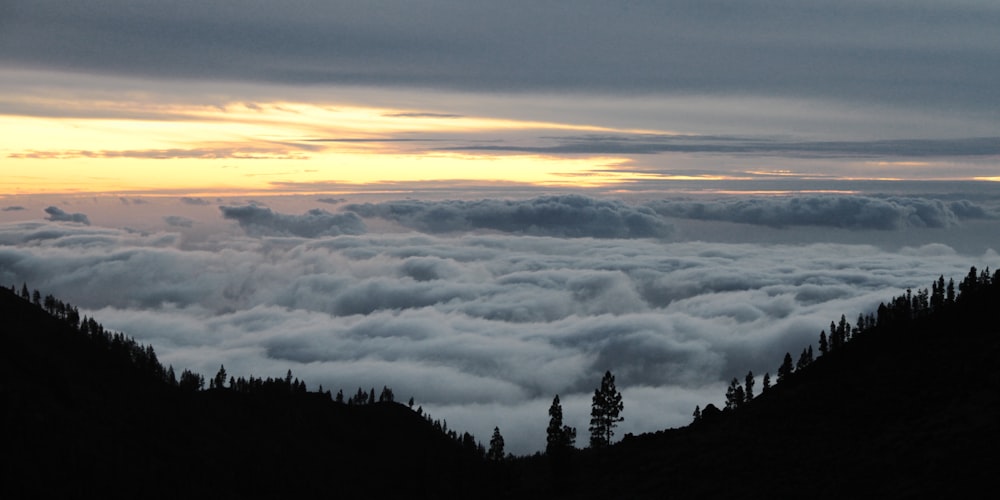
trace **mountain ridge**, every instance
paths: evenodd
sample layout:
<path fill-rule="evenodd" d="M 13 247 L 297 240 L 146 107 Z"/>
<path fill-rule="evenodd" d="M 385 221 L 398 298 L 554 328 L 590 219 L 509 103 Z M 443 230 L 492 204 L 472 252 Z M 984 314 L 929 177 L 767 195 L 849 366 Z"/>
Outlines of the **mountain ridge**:
<path fill-rule="evenodd" d="M 750 400 L 724 411 L 709 405 L 690 426 L 633 436 L 604 449 L 574 450 L 564 455 L 511 457 L 499 463 L 486 461 L 470 435 L 461 442 L 410 408 L 396 403 L 346 404 L 334 402 L 328 393 L 298 391 L 288 378 L 284 391 L 245 393 L 230 389 L 183 391 L 171 385 L 151 349 L 120 335 L 71 325 L 80 319 L 53 315 L 39 302 L 0 287 L 0 394 L 4 418 L 3 490 L 14 497 L 100 493 L 110 496 L 238 496 L 265 494 L 291 496 L 402 494 L 417 498 L 646 498 L 785 497 L 838 498 L 861 495 L 894 498 L 942 497 L 991 489 L 1000 456 L 1000 328 L 995 309 L 1000 303 L 1000 279 L 971 270 L 957 299 L 943 300 L 943 287 L 895 298 L 879 308 L 878 320 Z"/>

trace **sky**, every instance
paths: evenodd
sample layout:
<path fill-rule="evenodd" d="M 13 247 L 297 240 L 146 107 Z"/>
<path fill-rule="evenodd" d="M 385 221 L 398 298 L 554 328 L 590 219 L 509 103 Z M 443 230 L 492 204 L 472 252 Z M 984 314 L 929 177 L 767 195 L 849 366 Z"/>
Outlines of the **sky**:
<path fill-rule="evenodd" d="M 531 1 L 268 1 L 6 0 L 0 11 L 0 284 L 28 284 L 77 304 L 106 325 L 153 344 L 163 361 L 211 375 L 222 362 L 233 375 L 280 376 L 289 368 L 308 382 L 336 390 L 385 385 L 483 441 L 499 425 L 511 452 L 530 453 L 543 447 L 547 408 L 556 393 L 585 445 L 590 396 L 606 369 L 615 372 L 626 403 L 621 432 L 645 432 L 688 423 L 695 405 L 720 404 L 730 378 L 775 371 L 785 351 L 798 352 L 843 313 L 852 318 L 910 287 L 925 287 L 940 274 L 959 277 L 972 265 L 997 267 L 1000 202 L 1000 6 L 991 1 Z"/>

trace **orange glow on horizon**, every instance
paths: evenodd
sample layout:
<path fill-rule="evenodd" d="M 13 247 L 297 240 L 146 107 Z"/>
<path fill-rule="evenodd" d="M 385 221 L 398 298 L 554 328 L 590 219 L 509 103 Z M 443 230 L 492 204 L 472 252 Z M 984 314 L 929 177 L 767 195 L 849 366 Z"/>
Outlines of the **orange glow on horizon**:
<path fill-rule="evenodd" d="M 552 136 L 562 136 L 585 143 L 588 137 L 607 135 L 683 135 L 676 132 L 605 127 L 586 124 L 494 118 L 381 107 L 280 101 L 268 102 L 230 102 L 217 105 L 157 101 L 157 97 L 128 91 L 118 100 L 28 96 L 18 103 L 24 114 L 0 114 L 0 194 L 144 192 L 149 193 L 302 193 L 376 186 L 382 184 L 462 182 L 483 184 L 500 183 L 562 187 L 609 187 L 645 181 L 732 181 L 780 178 L 811 180 L 900 180 L 906 176 L 885 176 L 907 169 L 929 170 L 939 164 L 915 161 L 880 161 L 863 163 L 883 175 L 866 176 L 855 168 L 851 175 L 811 173 L 803 169 L 761 168 L 724 174 L 675 174 L 644 171 L 630 154 L 588 154 L 549 148 Z M 1000 181 L 1000 177 L 989 176 L 973 180 Z"/>
<path fill-rule="evenodd" d="M 493 133 L 530 132 L 531 136 L 543 130 L 596 133 L 616 131 L 596 126 L 419 113 L 395 109 L 279 102 L 216 106 L 192 105 L 162 105 L 139 101 L 131 104 L 54 100 L 34 103 L 47 109 L 62 108 L 69 117 L 0 115 L 0 129 L 4 138 L 0 146 L 5 175 L 0 178 L 0 194 L 162 191 L 280 192 L 284 185 L 332 184 L 363 185 L 384 182 L 415 182 L 460 179 L 483 182 L 507 182 L 546 185 L 596 186 L 622 181 L 618 172 L 601 170 L 630 162 L 627 158 L 603 156 L 563 156 L 440 148 L 457 144 L 479 144 Z"/>

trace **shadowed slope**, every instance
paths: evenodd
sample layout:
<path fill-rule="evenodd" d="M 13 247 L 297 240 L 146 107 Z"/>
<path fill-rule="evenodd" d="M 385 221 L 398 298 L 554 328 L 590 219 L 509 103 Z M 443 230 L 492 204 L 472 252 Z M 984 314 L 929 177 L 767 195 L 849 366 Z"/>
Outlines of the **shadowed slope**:
<path fill-rule="evenodd" d="M 229 390 L 183 391 L 165 382 L 161 374 L 138 365 L 124 353 L 107 349 L 92 338 L 5 289 L 0 289 L 0 395 L 3 414 L 2 486 L 5 497 L 50 496 L 80 497 L 89 494 L 136 497 L 273 496 L 358 496 L 381 492 L 420 498 L 466 497 L 485 481 L 488 470 L 484 461 L 403 405 L 388 403 L 350 406 L 333 402 L 327 395 L 318 393 L 244 394 Z"/>
<path fill-rule="evenodd" d="M 600 454 L 584 449 L 561 478 L 549 475 L 542 460 L 526 460 L 522 465 L 524 489 L 549 491 L 570 498 L 844 498 L 856 497 L 899 498 L 978 496 L 993 490 L 1000 459 L 1000 327 L 996 310 L 1000 303 L 1000 286 L 994 285 L 962 296 L 958 302 L 917 319 L 895 320 L 863 333 L 837 351 L 824 356 L 735 411 L 705 412 L 702 420 L 684 428 L 631 437 Z"/>

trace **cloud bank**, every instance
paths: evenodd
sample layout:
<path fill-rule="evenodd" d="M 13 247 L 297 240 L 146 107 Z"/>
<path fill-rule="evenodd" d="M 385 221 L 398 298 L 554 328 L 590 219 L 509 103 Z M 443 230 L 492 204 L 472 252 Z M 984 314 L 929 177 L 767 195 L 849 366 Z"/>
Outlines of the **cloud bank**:
<path fill-rule="evenodd" d="M 364 223 L 356 214 L 349 212 L 335 214 L 319 209 L 312 209 L 302 215 L 292 215 L 277 213 L 268 208 L 252 205 L 244 206 L 219 206 L 224 218 L 234 220 L 250 235 L 259 236 L 296 236 L 310 238 L 348 234 L 363 234 L 366 230 Z"/>
<path fill-rule="evenodd" d="M 734 243 L 672 242 L 649 238 L 568 238 L 507 233 L 474 234 L 481 225 L 458 221 L 472 233 L 344 234 L 337 214 L 286 215 L 254 206 L 231 208 L 230 216 L 247 228 L 247 236 L 225 234 L 192 248 L 178 232 L 148 233 L 45 222 L 0 225 L 0 284 L 28 284 L 75 304 L 107 325 L 154 345 L 162 362 L 211 375 L 222 362 L 234 375 L 281 376 L 289 369 L 312 385 L 348 391 L 386 384 L 405 400 L 412 395 L 429 413 L 484 440 L 499 425 L 512 452 L 529 453 L 543 448 L 547 405 L 559 393 L 569 424 L 577 427 L 585 443 L 590 397 L 605 370 L 613 370 L 626 401 L 621 433 L 651 431 L 687 423 L 695 405 L 720 404 L 731 377 L 775 371 L 784 352 L 799 353 L 833 319 L 875 309 L 878 303 L 910 287 L 924 287 L 939 274 L 962 276 L 970 265 L 1000 267 L 996 252 L 970 258 L 941 243 L 890 251 L 867 245 L 816 243 L 758 245 Z M 434 205 L 418 205 L 416 221 Z M 341 233 L 321 237 L 331 226 Z"/>
<path fill-rule="evenodd" d="M 394 221 L 412 229 L 430 233 L 454 233 L 481 229 L 536 236 L 611 238 L 660 238 L 669 236 L 672 228 L 653 212 L 645 207 L 630 206 L 619 201 L 602 200 L 576 195 L 564 195 L 537 198 L 523 201 L 495 200 L 426 202 L 415 200 L 348 205 L 344 208 L 365 217 L 377 217 Z"/>
<path fill-rule="evenodd" d="M 674 233 L 669 218 L 718 221 L 774 227 L 807 226 L 886 231 L 910 228 L 943 228 L 959 226 L 965 220 L 990 219 L 998 216 L 996 203 L 941 199 L 930 197 L 839 195 L 809 195 L 735 198 L 663 199 L 630 204 L 578 195 L 563 195 L 520 200 L 485 199 L 472 201 L 425 201 L 411 200 L 345 205 L 344 209 L 364 217 L 391 220 L 411 229 L 432 234 L 451 234 L 480 230 L 535 236 L 613 238 L 668 238 Z"/>
<path fill-rule="evenodd" d="M 982 219 L 996 216 L 991 210 L 967 200 L 947 201 L 933 199 L 897 197 L 877 198 L 862 196 L 795 196 L 791 197 L 747 198 L 707 201 L 689 201 L 667 200 L 653 202 L 648 205 L 659 214 L 675 217 L 704 220 L 713 220 L 778 227 L 797 226 L 825 226 L 855 229 L 894 230 L 910 227 L 926 227 L 937 228 L 957 226 L 962 219 Z"/>

